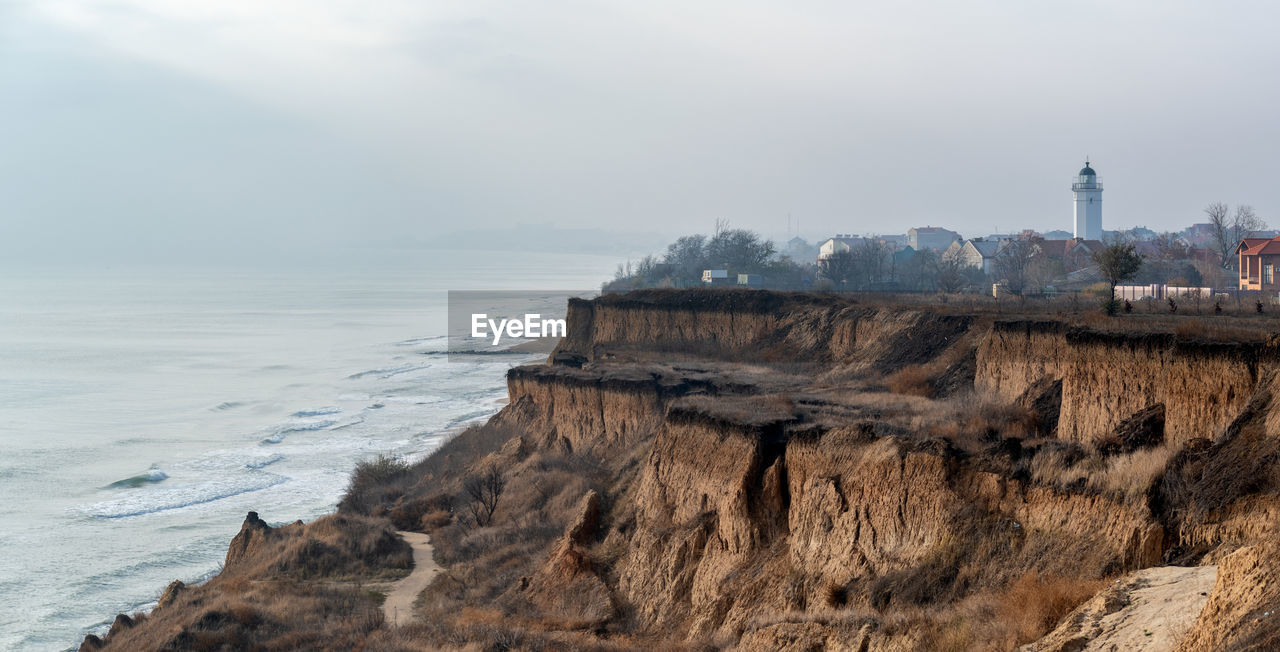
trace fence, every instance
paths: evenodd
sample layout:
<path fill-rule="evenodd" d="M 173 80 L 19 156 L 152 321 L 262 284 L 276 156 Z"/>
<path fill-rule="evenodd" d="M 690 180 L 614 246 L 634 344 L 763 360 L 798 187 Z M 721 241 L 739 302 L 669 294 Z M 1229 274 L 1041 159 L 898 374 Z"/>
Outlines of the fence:
<path fill-rule="evenodd" d="M 1189 287 L 1171 286 L 1163 284 L 1153 284 L 1151 285 L 1138 285 L 1116 286 L 1116 298 L 1123 300 L 1137 300 L 1149 297 L 1159 300 L 1171 297 L 1190 297 L 1199 296 L 1203 298 L 1212 298 L 1215 293 L 1213 289 L 1208 287 Z"/>

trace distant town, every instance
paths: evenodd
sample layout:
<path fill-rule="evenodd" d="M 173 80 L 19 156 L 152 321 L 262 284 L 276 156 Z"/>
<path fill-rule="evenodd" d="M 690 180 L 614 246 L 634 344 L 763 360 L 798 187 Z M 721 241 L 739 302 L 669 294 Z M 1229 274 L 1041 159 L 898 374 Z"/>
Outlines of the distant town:
<path fill-rule="evenodd" d="M 670 244 L 664 254 L 620 265 L 614 280 L 604 285 L 605 291 L 622 291 L 643 287 L 685 287 L 703 285 L 734 285 L 757 288 L 869 292 L 963 292 L 1029 296 L 1052 295 L 1067 292 L 1108 292 L 1107 278 L 1096 261 L 1103 250 L 1117 242 L 1141 259 L 1141 266 L 1115 290 L 1117 299 L 1132 300 L 1190 294 L 1205 296 L 1224 293 L 1279 291 L 1274 270 L 1280 263 L 1280 231 L 1268 229 L 1250 205 L 1216 202 L 1201 208 L 1204 220 L 1176 232 L 1159 232 L 1142 226 L 1121 230 L 1105 230 L 1102 219 L 1103 182 L 1088 160 L 1069 185 L 1073 199 L 1073 230 L 1023 231 L 968 237 L 944 226 L 918 225 L 901 234 L 837 233 L 815 244 L 797 236 L 779 245 L 756 234 L 719 223 L 711 236 L 689 235 Z"/>

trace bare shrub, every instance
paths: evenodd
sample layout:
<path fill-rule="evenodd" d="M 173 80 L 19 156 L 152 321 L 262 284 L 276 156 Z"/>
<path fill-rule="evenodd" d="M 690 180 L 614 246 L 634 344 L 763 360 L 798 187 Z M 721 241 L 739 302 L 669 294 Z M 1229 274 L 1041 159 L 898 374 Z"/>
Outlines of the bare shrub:
<path fill-rule="evenodd" d="M 892 373 L 885 377 L 885 382 L 888 388 L 894 393 L 924 397 L 932 397 L 935 390 L 933 380 L 923 365 L 910 365 Z"/>
<path fill-rule="evenodd" d="M 1044 576 L 1033 572 L 1016 579 L 998 598 L 998 619 L 1009 624 L 1015 639 L 1014 643 L 1019 645 L 1039 639 L 1053 629 L 1059 621 L 1083 602 L 1105 586 L 1105 580 L 1084 580 L 1078 577 Z"/>
<path fill-rule="evenodd" d="M 1025 407 L 1002 403 L 970 394 L 966 394 L 941 403 L 940 407 L 930 412 L 926 431 L 929 436 L 946 438 L 959 448 L 972 452 L 985 449 L 991 444 L 1007 438 L 1023 439 L 1035 434 L 1039 418 L 1033 411 Z"/>
<path fill-rule="evenodd" d="M 1104 468 L 1090 473 L 1087 480 L 1088 486 L 1096 490 L 1110 493 L 1129 499 L 1141 498 L 1157 480 L 1162 477 L 1175 451 L 1167 445 L 1161 445 L 1156 447 L 1138 450 L 1126 455 L 1120 455 L 1110 458 Z"/>
<path fill-rule="evenodd" d="M 848 591 L 847 586 L 833 582 L 829 582 L 823 586 L 822 594 L 823 603 L 830 608 L 839 608 L 845 606 L 848 601 Z"/>
<path fill-rule="evenodd" d="M 394 502 L 413 481 L 414 475 L 409 465 L 392 456 L 380 455 L 376 458 L 357 463 L 351 477 L 347 491 L 338 506 L 339 511 L 367 515 L 375 513 Z"/>
<path fill-rule="evenodd" d="M 464 483 L 464 492 L 467 499 L 466 508 L 468 513 L 477 525 L 482 527 L 489 525 L 497 508 L 498 502 L 506 486 L 506 480 L 500 470 L 495 465 L 491 465 L 482 472 L 468 478 Z"/>

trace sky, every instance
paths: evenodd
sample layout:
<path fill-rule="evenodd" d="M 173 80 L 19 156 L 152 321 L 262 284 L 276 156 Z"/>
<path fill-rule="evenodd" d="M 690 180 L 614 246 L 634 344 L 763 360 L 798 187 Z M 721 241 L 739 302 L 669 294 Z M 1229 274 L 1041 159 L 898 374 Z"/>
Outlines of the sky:
<path fill-rule="evenodd" d="M 1251 203 L 1263 219 L 1280 226 L 1280 119 L 1280 42 L 1272 34 L 1280 9 L 1265 2 L 878 2 L 701 2 L 346 0 L 0 0 L 0 256 L 10 260 L 223 259 L 322 255 L 362 248 L 440 246 L 450 233 L 536 225 L 668 235 L 711 231 L 717 219 L 780 238 L 796 232 L 812 241 L 838 233 L 901 233 L 911 226 L 943 225 L 972 237 L 998 231 L 1071 229 L 1071 180 L 1088 156 L 1105 183 L 1103 227 L 1175 230 L 1200 220 L 1208 202 Z"/>

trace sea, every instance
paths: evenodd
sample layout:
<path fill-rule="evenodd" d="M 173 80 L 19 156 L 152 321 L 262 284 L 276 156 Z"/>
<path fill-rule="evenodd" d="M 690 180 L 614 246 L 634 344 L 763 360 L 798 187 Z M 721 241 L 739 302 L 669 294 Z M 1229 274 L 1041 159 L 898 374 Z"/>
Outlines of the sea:
<path fill-rule="evenodd" d="M 471 356 L 451 361 L 446 352 L 446 293 L 450 290 L 591 290 L 609 277 L 619 259 L 610 256 L 516 252 L 432 251 L 383 258 L 372 264 L 281 266 L 87 266 L 75 269 L 0 269 L 0 650 L 73 650 L 87 633 L 104 633 L 115 614 L 149 609 L 169 581 L 200 582 L 218 571 L 229 542 L 250 510 L 272 524 L 314 519 L 335 509 L 356 462 L 383 454 L 418 460 L 466 425 L 481 422 L 503 406 L 506 396 L 504 374 L 509 367 L 542 359 L 545 354 Z"/>

